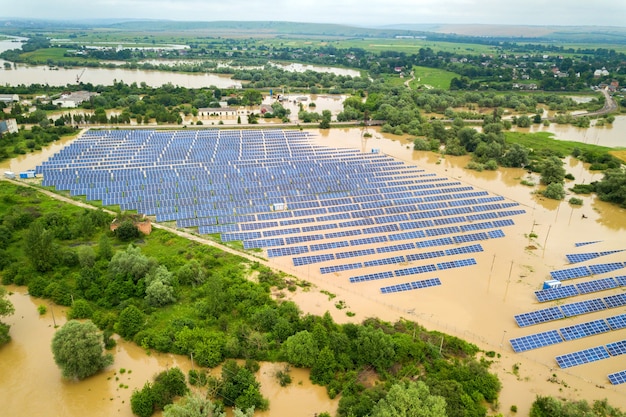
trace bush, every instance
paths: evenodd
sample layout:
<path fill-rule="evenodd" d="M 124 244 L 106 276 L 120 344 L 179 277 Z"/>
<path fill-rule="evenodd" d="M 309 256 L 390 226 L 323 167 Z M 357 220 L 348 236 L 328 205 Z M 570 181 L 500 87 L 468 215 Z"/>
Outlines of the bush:
<path fill-rule="evenodd" d="M 571 197 L 569 200 L 569 203 L 572 205 L 582 206 L 583 204 L 583 200 L 575 197 Z"/>
<path fill-rule="evenodd" d="M 557 200 L 562 200 L 565 196 L 565 189 L 561 183 L 552 183 L 547 186 L 545 190 L 540 193 L 547 198 Z"/>

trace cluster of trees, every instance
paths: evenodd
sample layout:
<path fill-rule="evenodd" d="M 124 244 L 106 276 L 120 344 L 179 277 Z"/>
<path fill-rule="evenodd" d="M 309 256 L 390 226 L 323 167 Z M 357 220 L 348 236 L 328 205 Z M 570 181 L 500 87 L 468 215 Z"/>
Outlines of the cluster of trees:
<path fill-rule="evenodd" d="M 156 411 L 164 410 L 165 407 L 173 403 L 174 399 L 188 393 L 188 389 L 185 376 L 179 368 L 175 367 L 156 375 L 153 382 L 146 382 L 144 386 L 141 390 L 135 390 L 132 395 L 130 400 L 132 412 L 139 417 L 149 417 Z"/>
<path fill-rule="evenodd" d="M 381 398 L 396 398 L 396 383 L 412 393 L 413 388 L 402 384 L 418 375 L 433 396 L 443 397 L 448 416 L 485 416 L 485 404 L 496 401 L 500 385 L 497 377 L 489 372 L 489 362 L 474 360 L 478 348 L 459 339 L 436 332 L 429 332 L 412 322 L 402 321 L 392 324 L 370 318 L 361 324 L 336 324 L 328 313 L 322 317 L 302 314 L 294 302 L 274 300 L 270 295 L 272 288 L 286 289 L 285 277 L 259 265 L 211 247 L 194 244 L 158 229 L 131 246 L 108 232 L 109 216 L 90 234 L 74 234 L 73 223 L 80 223 L 79 217 L 90 216 L 82 209 L 53 202 L 44 196 L 34 196 L 30 189 L 4 184 L 0 186 L 1 226 L 11 230 L 5 253 L 11 261 L 2 266 L 2 282 L 28 286 L 31 295 L 47 297 L 70 308 L 69 317 L 90 320 L 108 335 L 113 331 L 145 348 L 191 356 L 198 366 L 213 367 L 229 359 L 264 360 L 284 360 L 295 366 L 311 368 L 311 380 L 326 387 L 331 398 L 341 393 L 339 416 L 370 416 Z M 223 404 L 234 404 L 242 409 L 267 407 L 267 403 L 260 394 L 251 369 L 227 361 L 224 365 L 225 373 L 216 385 L 215 395 Z M 360 383 L 359 374 L 372 371 L 382 383 L 368 388 Z M 249 271 L 257 271 L 258 284 L 246 278 Z M 175 300 L 176 308 L 163 308 Z M 96 220 L 104 215 L 95 211 Z M 106 362 L 93 361 L 101 366 Z"/>
<path fill-rule="evenodd" d="M 602 201 L 606 201 L 620 206 L 621 207 L 626 207 L 626 169 L 622 167 L 618 168 L 611 168 L 604 171 L 604 177 L 599 181 L 595 181 L 590 184 L 576 184 L 572 189 L 573 192 L 581 194 L 585 194 L 595 192 Z"/>
<path fill-rule="evenodd" d="M 20 129 L 17 133 L 7 133 L 2 135 L 0 142 L 0 161 L 14 157 L 18 155 L 22 155 L 34 150 L 39 150 L 44 146 L 58 140 L 62 137 L 76 134 L 76 130 L 72 127 L 66 126 L 61 127 L 57 126 L 50 126 L 44 127 L 38 126 L 34 126 L 29 130 Z M 44 120 L 46 120 L 44 111 Z"/>
<path fill-rule="evenodd" d="M 4 287 L 0 287 L 0 318 L 14 314 L 14 307 L 10 301 L 6 297 L 6 291 Z M 4 322 L 0 321 L 0 347 L 9 342 L 11 339 L 9 334 L 10 326 Z"/>
<path fill-rule="evenodd" d="M 565 402 L 560 399 L 549 397 L 538 396 L 532 405 L 529 415 L 531 417 L 576 417 L 580 416 L 597 417 L 625 417 L 626 413 L 608 404 L 607 400 L 599 400 L 595 401 L 591 404 L 584 400 L 576 401 L 569 401 Z"/>

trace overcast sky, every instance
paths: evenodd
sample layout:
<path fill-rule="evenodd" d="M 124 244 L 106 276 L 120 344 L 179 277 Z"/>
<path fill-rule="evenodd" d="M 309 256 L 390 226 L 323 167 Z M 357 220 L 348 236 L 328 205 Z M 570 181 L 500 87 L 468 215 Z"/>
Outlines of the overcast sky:
<path fill-rule="evenodd" d="M 10 3 L 10 7 L 0 7 L 0 16 L 51 19 L 136 18 L 205 21 L 226 20 L 287 21 L 325 23 L 338 23 L 367 26 L 397 24 L 440 23 L 476 23 L 481 24 L 626 26 L 626 0 L 620 0 L 452 0 L 254 0 L 27 0 L 1 0 L 0 3 Z"/>

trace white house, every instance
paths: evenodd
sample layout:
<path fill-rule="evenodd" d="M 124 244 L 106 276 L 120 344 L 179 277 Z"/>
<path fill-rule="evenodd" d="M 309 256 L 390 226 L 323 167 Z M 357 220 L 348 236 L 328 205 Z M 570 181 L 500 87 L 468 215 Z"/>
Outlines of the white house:
<path fill-rule="evenodd" d="M 5 103 L 9 103 L 18 102 L 19 100 L 19 95 L 15 94 L 0 94 L 0 102 Z"/>
<path fill-rule="evenodd" d="M 82 102 L 87 101 L 93 96 L 98 94 L 86 91 L 78 91 L 67 94 L 62 94 L 61 97 L 52 101 L 52 104 L 57 105 L 63 108 L 74 108 L 79 106 Z"/>

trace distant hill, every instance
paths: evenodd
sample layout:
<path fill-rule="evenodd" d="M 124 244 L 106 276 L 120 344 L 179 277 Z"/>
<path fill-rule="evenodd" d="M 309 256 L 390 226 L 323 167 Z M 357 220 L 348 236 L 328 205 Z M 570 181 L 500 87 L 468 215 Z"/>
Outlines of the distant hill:
<path fill-rule="evenodd" d="M 575 26 L 542 26 L 467 24 L 401 24 L 378 27 L 360 27 L 347 25 L 273 21 L 181 21 L 134 19 L 91 19 L 62 21 L 58 20 L 16 19 L 0 19 L 0 32 L 9 33 L 25 30 L 40 31 L 66 29 L 97 29 L 116 30 L 126 32 L 159 32 L 193 34 L 201 36 L 252 37 L 281 37 L 342 38 L 386 38 L 414 36 L 437 40 L 456 41 L 462 38 L 466 42 L 472 38 L 490 41 L 537 42 L 626 44 L 626 27 Z"/>
<path fill-rule="evenodd" d="M 455 35 L 473 37 L 486 37 L 504 39 L 509 38 L 517 41 L 525 39 L 532 40 L 586 43 L 614 43 L 621 44 L 626 43 L 626 27 L 575 26 L 547 26 L 511 25 L 463 24 L 401 24 L 380 27 L 384 29 L 392 29 Z"/>

